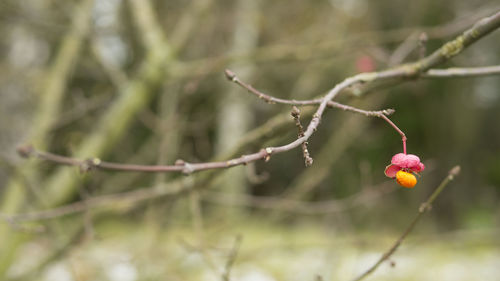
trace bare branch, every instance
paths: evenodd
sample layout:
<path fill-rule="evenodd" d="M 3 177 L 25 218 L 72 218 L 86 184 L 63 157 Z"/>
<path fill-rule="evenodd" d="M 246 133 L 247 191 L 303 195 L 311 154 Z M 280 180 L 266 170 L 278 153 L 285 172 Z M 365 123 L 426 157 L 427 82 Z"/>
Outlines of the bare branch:
<path fill-rule="evenodd" d="M 491 14 L 491 10 L 497 9 L 498 5 L 495 6 L 485 7 L 465 17 L 458 17 L 454 21 L 438 26 L 420 26 L 409 28 L 402 28 L 385 31 L 384 32 L 374 31 L 365 32 L 352 36 L 329 39 L 319 43 L 308 44 L 299 46 L 295 45 L 285 45 L 279 44 L 261 47 L 249 52 L 228 53 L 220 56 L 199 59 L 180 63 L 176 65 L 176 71 L 171 74 L 180 77 L 206 75 L 210 73 L 214 73 L 224 69 L 224 66 L 233 61 L 244 61 L 250 58 L 254 60 L 267 62 L 292 57 L 296 60 L 310 60 L 312 56 L 318 56 L 325 53 L 342 52 L 346 49 L 351 49 L 359 45 L 360 40 L 364 41 L 369 40 L 375 44 L 395 43 L 405 39 L 408 35 L 416 30 L 421 30 L 427 34 L 428 39 L 438 39 L 447 37 L 458 33 L 474 23 L 478 17 L 481 18 L 487 15 Z"/>
<path fill-rule="evenodd" d="M 365 205 L 384 195 L 392 192 L 395 190 L 391 182 L 384 182 L 375 186 L 363 189 L 362 191 L 340 200 L 330 200 L 314 202 L 306 202 L 297 200 L 274 197 L 267 197 L 247 195 L 242 194 L 238 195 L 234 194 L 230 195 L 224 193 L 212 192 L 205 192 L 200 199 L 206 202 L 224 205 L 237 206 L 247 206 L 261 209 L 278 210 L 299 214 L 308 215 L 313 215 L 335 213 L 345 211 L 360 205 Z M 197 186 L 197 181 L 189 181 L 177 180 L 167 184 L 148 188 L 141 188 L 137 190 L 88 198 L 84 200 L 51 209 L 36 212 L 10 215 L 4 214 L 0 214 L 0 218 L 17 224 L 23 222 L 49 220 L 68 215 L 96 209 L 107 206 L 117 207 L 126 204 L 132 204 L 164 196 L 176 196 L 187 192 L 191 192 L 193 186 Z"/>
<path fill-rule="evenodd" d="M 99 196 L 80 201 L 55 208 L 36 212 L 12 215 L 2 214 L 0 215 L 5 219 L 17 222 L 21 222 L 47 220 L 81 212 L 92 209 L 96 209 L 100 207 L 112 205 L 116 206 L 126 204 L 133 204 L 133 203 L 169 195 L 178 195 L 189 190 L 192 186 L 193 182 L 189 183 L 185 183 L 181 180 L 177 180 L 168 184 L 169 185 L 158 186 L 119 193 Z"/>
<path fill-rule="evenodd" d="M 343 90 L 353 85 L 369 83 L 380 80 L 412 78 L 453 57 L 462 52 L 465 48 L 491 32 L 500 26 L 500 11 L 492 16 L 483 18 L 455 39 L 447 43 L 427 57 L 415 62 L 379 72 L 363 73 L 350 77 L 339 83 L 326 94 L 323 98 L 309 101 L 292 101 L 270 97 L 241 82 L 232 71 L 226 71 L 226 75 L 229 79 L 269 102 L 275 102 L 304 105 L 317 103 L 318 107 L 302 136 L 287 144 L 280 146 L 263 148 L 258 152 L 225 161 L 200 163 L 190 163 L 180 160 L 174 165 L 156 166 L 124 164 L 105 162 L 97 158 L 86 160 L 81 160 L 33 150 L 31 154 L 39 158 L 67 165 L 79 166 L 84 171 L 95 168 L 111 170 L 146 172 L 181 172 L 185 174 L 190 174 L 197 171 L 210 169 L 227 168 L 263 159 L 267 162 L 272 155 L 289 151 L 308 141 L 318 127 L 324 112 L 334 98 Z M 381 117 L 388 113 L 383 111 L 376 116 Z M 346 109 L 346 105 L 341 106 Z M 359 112 L 363 110 L 355 109 Z"/>
<path fill-rule="evenodd" d="M 32 213 L 14 215 L 16 220 L 23 221 L 52 219 L 57 217 L 81 212 L 87 209 L 95 209 L 104 206 L 124 204 L 130 204 L 163 196 L 172 196 L 180 194 L 203 182 L 203 187 L 208 187 L 217 174 L 213 172 L 204 174 L 196 175 L 193 181 L 184 182 L 183 179 L 178 179 L 167 184 L 163 184 L 148 188 L 126 192 L 107 195 L 91 198 L 83 202 L 77 202 L 53 209 Z M 282 132 L 289 122 L 289 114 L 285 113 L 273 117 L 261 126 L 250 131 L 242 137 L 239 143 L 233 149 L 216 158 L 224 159 L 235 157 L 236 155 L 241 154 L 244 148 L 250 145 L 255 145 L 259 143 L 265 138 Z M 33 148 L 29 146 L 18 147 L 18 154 L 24 157 L 30 157 L 33 152 Z M 313 115 L 309 107 L 302 114 L 308 116 Z"/>
<path fill-rule="evenodd" d="M 390 67 L 395 66 L 400 64 L 417 48 L 418 44 L 418 38 L 419 36 L 417 31 L 415 31 L 398 46 L 390 57 L 388 61 L 388 66 Z"/>
<path fill-rule="evenodd" d="M 267 148 L 250 155 L 246 155 L 226 161 L 198 163 L 189 163 L 182 160 L 177 160 L 174 165 L 145 165 L 125 164 L 102 161 L 98 158 L 79 159 L 36 150 L 32 147 L 28 145 L 19 147 L 17 152 L 24 157 L 34 157 L 59 164 L 79 167 L 81 172 L 86 172 L 97 169 L 106 170 L 111 170 L 127 172 L 150 172 L 154 173 L 171 172 L 181 172 L 185 174 L 190 174 L 197 171 L 203 170 L 223 168 L 228 168 L 233 166 L 240 165 L 255 161 L 261 159 L 269 159 L 271 154 L 273 153 L 273 148 Z"/>
<path fill-rule="evenodd" d="M 295 106 L 293 106 L 292 112 L 291 114 L 295 121 L 295 125 L 297 126 L 298 130 L 298 136 L 299 138 L 304 136 L 303 126 L 302 125 L 300 121 L 300 110 Z M 307 147 L 307 142 L 303 142 L 302 145 L 303 154 L 305 161 L 305 166 L 308 167 L 312 165 L 313 164 L 313 160 L 310 156 L 310 154 Z"/>
<path fill-rule="evenodd" d="M 421 59 L 425 57 L 427 50 L 427 46 L 428 36 L 426 32 L 422 32 L 419 37 L 418 39 L 418 43 L 419 57 Z"/>
<path fill-rule="evenodd" d="M 386 182 L 369 188 L 366 188 L 359 192 L 343 199 L 328 200 L 311 202 L 276 197 L 264 196 L 256 196 L 240 194 L 237 195 L 233 194 L 230 195 L 218 192 L 204 192 L 202 200 L 206 202 L 228 206 L 243 207 L 249 207 L 266 210 L 277 210 L 295 214 L 308 215 L 316 215 L 337 213 L 349 210 L 359 206 L 371 203 L 384 195 L 392 192 L 395 190 L 392 182 Z"/>
<path fill-rule="evenodd" d="M 46 231 L 46 228 L 42 226 L 33 226 L 35 227 L 20 225 L 16 219 L 11 216 L 3 214 L 0 214 L 0 219 L 4 220 L 7 224 L 15 230 L 22 232 L 29 233 L 42 233 Z"/>
<path fill-rule="evenodd" d="M 222 280 L 226 281 L 230 281 L 230 275 L 231 269 L 234 264 L 236 260 L 237 255 L 242 242 L 242 237 L 241 235 L 237 235 L 235 239 L 234 244 L 229 254 L 228 259 L 225 266 L 225 271 L 222 276 Z"/>
<path fill-rule="evenodd" d="M 425 78 L 455 78 L 470 77 L 481 76 L 500 75 L 500 64 L 495 66 L 476 67 L 464 68 L 459 68 L 437 69 L 431 69 L 426 72 L 421 74 L 420 77 Z"/>
<path fill-rule="evenodd" d="M 406 237 L 413 229 L 423 214 L 431 209 L 431 205 L 449 183 L 459 174 L 460 170 L 460 166 L 456 166 L 451 169 L 446 177 L 436 189 L 424 203 L 419 207 L 418 213 L 414 219 L 403 233 L 399 238 L 380 258 L 375 264 L 362 274 L 352 281 L 359 281 L 363 279 L 376 270 L 382 262 L 389 259 L 392 255 L 398 248 Z"/>
<path fill-rule="evenodd" d="M 284 104 L 298 106 L 307 106 L 320 104 L 322 100 L 321 98 L 314 99 L 308 100 L 298 100 L 292 99 L 292 100 L 277 98 L 266 94 L 256 89 L 252 86 L 244 82 L 240 79 L 237 76 L 232 70 L 226 69 L 225 72 L 226 78 L 230 81 L 235 83 L 266 102 L 270 104 Z M 327 105 L 332 108 L 337 108 L 341 109 L 345 111 L 349 111 L 369 116 L 390 115 L 394 113 L 394 109 L 387 109 L 379 111 L 368 111 L 360 109 L 350 106 L 338 103 L 333 101 L 329 101 Z"/>
<path fill-rule="evenodd" d="M 500 25 L 500 11 L 498 11 L 493 15 L 482 19 L 476 22 L 472 27 L 468 29 L 455 39 L 446 43 L 440 48 L 425 58 L 410 65 L 411 68 L 416 71 L 415 74 L 424 72 L 439 64 L 444 62 L 461 53 L 464 49 L 491 32 L 497 29 Z"/>
<path fill-rule="evenodd" d="M 407 138 L 404 132 L 396 125 L 386 116 L 385 115 L 381 115 L 381 118 L 385 120 L 388 123 L 401 135 L 403 144 L 403 151 L 405 155 L 406 153 L 406 144 Z"/>
<path fill-rule="evenodd" d="M 199 250 L 205 262 L 209 268 L 211 270 L 217 275 L 219 275 L 219 272 L 208 249 L 207 250 L 204 228 L 204 224 L 202 211 L 200 203 L 200 198 L 198 190 L 191 190 L 189 193 L 189 207 L 192 219 L 192 225 L 193 229 L 196 234 L 198 240 L 196 244 L 198 244 Z"/>

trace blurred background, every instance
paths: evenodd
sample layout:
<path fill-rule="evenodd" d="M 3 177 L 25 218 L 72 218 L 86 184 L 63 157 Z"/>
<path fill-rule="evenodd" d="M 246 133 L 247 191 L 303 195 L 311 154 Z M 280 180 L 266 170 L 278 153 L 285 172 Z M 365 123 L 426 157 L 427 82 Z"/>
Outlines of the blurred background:
<path fill-rule="evenodd" d="M 270 160 L 224 170 L 204 171 L 192 175 L 94 171 L 83 173 L 76 167 L 61 166 L 35 159 L 22 159 L 15 153 L 17 146 L 28 143 L 41 150 L 81 158 L 95 157 L 112 162 L 143 164 L 173 164 L 178 158 L 188 162 L 221 160 L 252 153 L 264 147 L 289 143 L 298 136 L 289 105 L 267 104 L 224 78 L 223 69 L 232 69 L 239 78 L 267 94 L 286 99 L 310 99 L 325 93 L 343 79 L 360 72 L 380 70 L 419 58 L 424 53 L 430 53 L 480 19 L 500 10 L 498 1 L 406 1 L 328 0 L 318 1 L 199 0 L 185 1 L 105 0 L 56 1 L 46 0 L 4 0 L 0 1 L 0 211 L 0 280 L 350 280 L 372 265 L 406 228 L 425 200 L 455 165 L 463 167 L 460 176 L 444 191 L 397 252 L 368 280 L 498 280 L 500 273 L 500 109 L 500 77 L 417 79 L 397 86 L 381 88 L 359 96 L 346 91 L 337 101 L 368 110 L 396 109 L 391 118 L 408 136 L 408 152 L 419 155 L 426 167 L 414 189 L 403 189 L 382 173 L 393 155 L 402 151 L 401 138 L 384 120 L 330 108 L 308 144 L 314 164 L 306 169 L 301 149 L 273 156 Z M 493 32 L 441 67 L 500 65 L 500 32 Z M 95 198 L 105 198 L 93 205 L 78 204 L 52 213 L 39 212 Z M 301 107 L 303 124 L 307 126 L 314 108 Z M 17 221 L 8 215 L 28 213 L 36 215 Z M 132 191 L 122 201 L 108 195 Z M 187 191 L 172 195 L 179 188 Z"/>

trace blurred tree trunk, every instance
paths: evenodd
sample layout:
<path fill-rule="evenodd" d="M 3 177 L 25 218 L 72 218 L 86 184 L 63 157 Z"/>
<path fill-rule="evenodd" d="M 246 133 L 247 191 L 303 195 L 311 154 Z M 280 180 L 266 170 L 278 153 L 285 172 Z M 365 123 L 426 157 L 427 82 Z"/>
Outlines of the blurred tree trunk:
<path fill-rule="evenodd" d="M 216 146 L 217 154 L 222 154 L 237 144 L 241 136 L 249 129 L 253 119 L 249 104 L 248 96 L 234 92 L 242 90 L 237 88 L 232 84 L 227 82 L 226 91 L 220 100 L 218 106 L 219 110 L 218 119 L 217 143 Z M 233 44 L 232 49 L 229 53 L 244 53 L 252 51 L 258 45 L 259 29 L 258 25 L 259 5 L 259 1 L 255 1 L 239 0 L 236 5 L 236 21 L 234 25 Z M 245 193 L 247 185 L 244 165 L 224 171 L 224 175 L 220 181 L 220 190 L 226 193 Z M 231 65 L 229 68 L 234 71 L 240 76 L 248 80 L 254 70 L 254 66 L 248 61 L 245 66 Z"/>

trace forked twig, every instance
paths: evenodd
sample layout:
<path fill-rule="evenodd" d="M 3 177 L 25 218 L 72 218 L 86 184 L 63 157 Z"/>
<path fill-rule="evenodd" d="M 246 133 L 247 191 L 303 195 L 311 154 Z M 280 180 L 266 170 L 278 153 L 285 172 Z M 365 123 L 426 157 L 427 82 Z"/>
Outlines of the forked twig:
<path fill-rule="evenodd" d="M 309 100 L 305 100 L 285 99 L 275 97 L 264 93 L 256 89 L 251 85 L 242 81 L 232 70 L 226 69 L 225 72 L 226 77 L 229 81 L 233 82 L 259 98 L 270 104 L 284 104 L 298 106 L 306 106 L 317 105 L 322 102 L 322 98 L 318 98 Z M 390 115 L 394 113 L 394 109 L 388 109 L 377 111 L 371 111 L 363 110 L 358 108 L 332 101 L 328 101 L 327 106 L 331 108 L 337 108 L 346 111 L 350 111 L 356 113 L 362 114 L 366 116 L 374 116 L 379 117 L 379 115 Z"/>

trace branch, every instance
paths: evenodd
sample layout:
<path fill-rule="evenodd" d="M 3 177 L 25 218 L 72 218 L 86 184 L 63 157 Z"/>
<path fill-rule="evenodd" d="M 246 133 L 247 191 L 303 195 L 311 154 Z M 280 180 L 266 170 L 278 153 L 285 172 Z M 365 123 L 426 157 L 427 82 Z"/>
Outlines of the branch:
<path fill-rule="evenodd" d="M 481 76 L 500 75 L 500 64 L 495 66 L 476 67 L 464 68 L 459 68 L 437 69 L 431 69 L 426 72 L 421 74 L 420 77 L 425 78 L 455 78 L 470 77 Z"/>
<path fill-rule="evenodd" d="M 122 87 L 123 91 L 96 122 L 92 130 L 74 151 L 75 157 L 99 156 L 104 154 L 115 145 L 118 139 L 123 136 L 134 115 L 145 107 L 153 97 L 159 93 L 156 89 L 165 82 L 165 75 L 169 74 L 177 58 L 175 52 L 187 43 L 181 40 L 175 42 L 175 38 L 169 39 L 155 31 L 155 34 L 145 35 L 141 37 L 149 42 L 143 41 L 145 47 L 152 47 L 146 49 L 144 59 L 138 68 L 137 73 Z M 75 193 L 78 180 L 68 169 L 57 169 L 44 183 L 49 201 L 48 206 L 54 206 L 59 205 L 72 197 Z M 157 14 L 150 1 L 135 1 L 131 1 L 130 9 L 139 33 L 149 33 L 151 25 L 160 27 Z M 203 11 L 197 7 L 193 7 L 182 16 L 199 18 L 197 13 Z M 198 26 L 194 24 L 186 24 L 190 29 Z M 183 31 L 189 32 L 187 27 Z M 203 1 L 192 1 L 198 3 Z M 157 44 L 153 46 L 148 43 Z"/>
<path fill-rule="evenodd" d="M 155 52 L 158 52 L 159 58 L 162 57 L 165 59 L 165 54 L 172 53 L 172 48 L 163 32 L 156 15 L 153 7 L 151 1 L 139 0 L 130 0 L 131 7 L 131 11 L 137 25 L 138 30 L 141 37 L 141 42 L 151 54 L 155 56 Z"/>
<path fill-rule="evenodd" d="M 144 189 L 106 195 L 96 197 L 89 199 L 84 202 L 78 202 L 60 207 L 39 212 L 14 215 L 16 220 L 23 221 L 52 219 L 58 217 L 84 211 L 87 209 L 94 209 L 103 206 L 113 205 L 126 203 L 130 204 L 141 201 L 156 198 L 163 196 L 175 196 L 189 190 L 194 186 L 202 182 L 204 187 L 209 187 L 217 174 L 212 171 L 204 174 L 196 175 L 193 181 L 184 182 L 183 179 L 177 179 L 165 185 L 156 186 Z M 243 152 L 245 147 L 256 145 L 262 141 L 267 137 L 272 137 L 281 134 L 284 130 L 289 122 L 289 113 L 287 112 L 273 117 L 261 126 L 250 131 L 243 136 L 237 145 L 225 153 L 215 158 L 224 159 L 231 158 Z M 303 110 L 302 114 L 308 116 L 312 115 L 311 108 Z M 18 152 L 25 156 L 24 153 L 30 153 L 30 151 L 20 150 Z"/>
<path fill-rule="evenodd" d="M 298 130 L 298 136 L 299 138 L 303 136 L 304 136 L 303 127 L 300 121 L 300 110 L 295 106 L 294 105 L 291 114 L 295 121 L 295 125 L 297 126 Z M 307 142 L 303 142 L 302 145 L 303 156 L 305 160 L 305 166 L 308 167 L 312 165 L 313 164 L 313 160 L 310 156 L 310 154 L 307 147 Z"/>
<path fill-rule="evenodd" d="M 206 244 L 206 240 L 204 230 L 204 226 L 202 210 L 200 204 L 200 198 L 198 190 L 191 190 L 189 193 L 189 207 L 192 219 L 192 226 L 198 240 L 196 244 L 198 244 L 200 254 L 201 254 L 203 259 L 209 268 L 211 270 L 217 275 L 219 275 L 219 272 L 214 262 L 212 257 L 207 249 Z"/>
<path fill-rule="evenodd" d="M 433 69 L 430 69 L 420 74 L 419 77 L 424 78 L 445 78 L 468 77 L 498 75 L 500 74 L 500 65 L 496 66 L 477 67 L 463 68 Z M 252 86 L 242 81 L 233 71 L 226 69 L 225 72 L 226 78 L 230 81 L 235 83 L 266 102 L 270 104 L 284 104 L 298 106 L 310 106 L 320 104 L 322 99 L 320 98 L 306 100 L 284 99 L 278 98 L 264 93 L 256 89 Z M 346 105 L 333 101 L 329 101 L 328 106 L 332 108 L 338 108 L 343 110 L 361 114 L 367 116 L 379 117 L 392 115 L 395 112 L 394 109 L 386 109 L 378 111 L 369 111 Z"/>
<path fill-rule="evenodd" d="M 121 164 L 101 161 L 97 158 L 82 160 L 36 151 L 27 147 L 21 148 L 20 151 L 32 151 L 24 155 L 34 155 L 40 158 L 62 164 L 78 166 L 85 171 L 94 168 L 125 171 L 152 172 L 181 172 L 185 174 L 190 174 L 197 171 L 210 169 L 227 168 L 263 159 L 268 162 L 272 155 L 289 151 L 307 142 L 317 129 L 326 108 L 341 91 L 356 84 L 363 84 L 381 80 L 387 80 L 397 78 L 402 79 L 415 77 L 422 73 L 462 52 L 464 48 L 470 45 L 491 32 L 500 26 L 500 11 L 494 15 L 482 19 L 455 39 L 447 43 L 427 57 L 415 62 L 379 72 L 363 73 L 347 78 L 329 91 L 323 98 L 309 101 L 292 101 L 274 98 L 259 92 L 248 85 L 241 83 L 243 87 L 247 86 L 252 93 L 258 93 L 263 98 L 273 101 L 289 104 L 305 104 L 317 103 L 318 107 L 302 136 L 287 144 L 280 146 L 263 148 L 258 152 L 225 161 L 198 163 L 188 163 L 182 160 L 178 160 L 175 165 L 155 166 Z M 232 81 L 236 82 L 234 73 L 226 71 L 226 76 Z M 348 106 L 342 105 L 347 111 Z M 382 115 L 387 114 L 382 111 Z"/>
<path fill-rule="evenodd" d="M 121 204 L 133 204 L 133 203 L 169 195 L 178 195 L 189 190 L 193 186 L 190 184 L 184 184 L 180 179 L 163 186 L 158 186 L 119 193 L 99 196 L 80 201 L 55 208 L 36 212 L 11 215 L 4 214 L 0 214 L 3 219 L 18 223 L 22 222 L 48 220 L 93 209 L 96 209 L 102 206 L 108 206 L 112 205 L 115 207 Z"/>
<path fill-rule="evenodd" d="M 382 262 L 389 259 L 392 254 L 396 251 L 406 237 L 413 229 L 423 214 L 431 209 L 431 205 L 449 183 L 459 174 L 460 170 L 460 166 L 456 166 L 450 170 L 448 175 L 424 203 L 420 207 L 417 215 L 404 232 L 400 237 L 380 258 L 375 264 L 362 274 L 352 281 L 359 281 L 363 279 L 376 270 Z"/>
<path fill-rule="evenodd" d="M 81 57 L 81 53 L 84 45 L 84 41 L 90 31 L 93 0 L 86 0 L 79 3 L 72 15 L 71 29 L 64 37 L 52 64 L 47 71 L 44 81 L 45 86 L 38 95 L 41 99 L 37 102 L 39 105 L 38 112 L 33 121 L 32 130 L 30 137 L 37 146 L 45 147 L 49 141 L 48 133 L 52 127 L 58 120 L 68 82 L 71 74 L 76 66 L 77 62 Z"/>
<path fill-rule="evenodd" d="M 345 52 L 346 49 L 351 50 L 359 46 L 359 42 L 368 40 L 374 44 L 379 44 L 396 43 L 407 38 L 409 33 L 419 30 L 426 33 L 429 40 L 445 38 L 457 34 L 475 22 L 478 17 L 482 18 L 486 15 L 491 14 L 491 10 L 496 10 L 497 6 L 484 7 L 480 10 L 474 11 L 474 15 L 469 15 L 465 17 L 460 17 L 450 22 L 437 26 L 420 26 L 409 28 L 401 28 L 384 31 L 372 31 L 359 33 L 352 36 L 330 39 L 317 43 L 298 46 L 296 44 L 292 45 L 274 44 L 276 45 L 263 46 L 249 52 L 244 52 L 230 53 L 218 56 L 194 60 L 177 64 L 175 73 L 171 73 L 177 77 L 184 77 L 206 75 L 217 72 L 224 69 L 224 66 L 234 61 L 245 61 L 249 59 L 266 62 L 279 60 L 285 58 L 292 58 L 297 61 L 311 60 L 312 57 L 324 56 L 326 52 L 328 55 Z"/>
<path fill-rule="evenodd" d="M 260 209 L 279 210 L 297 214 L 308 215 L 315 215 L 336 213 L 348 210 L 361 205 L 365 205 L 374 201 L 384 195 L 394 191 L 393 185 L 387 185 L 388 181 L 366 189 L 343 199 L 319 201 L 315 202 L 306 202 L 297 200 L 274 197 L 268 197 L 239 194 L 227 195 L 229 194 L 214 192 L 208 192 L 203 194 L 202 200 L 209 203 L 233 206 L 246 206 Z M 192 188 L 199 185 L 204 180 L 194 181 L 184 181 L 181 179 L 168 183 L 168 184 L 119 193 L 93 197 L 80 201 L 55 208 L 28 213 L 15 214 L 9 215 L 0 213 L 0 217 L 6 221 L 18 224 L 24 222 L 49 220 L 90 210 L 95 210 L 101 207 L 106 206 L 119 207 L 125 204 L 131 204 L 161 197 L 167 196 L 174 197 L 192 191 Z"/>
<path fill-rule="evenodd" d="M 46 231 L 46 228 L 43 226 L 33 226 L 35 227 L 20 225 L 17 221 L 13 216 L 6 215 L 4 214 L 0 214 L 0 219 L 5 221 L 10 226 L 15 230 L 22 232 L 29 233 L 42 233 Z"/>
<path fill-rule="evenodd" d="M 297 106 L 304 105 L 302 106 L 316 105 L 321 103 L 322 99 L 320 98 L 308 100 L 283 99 L 274 97 L 266 94 L 256 89 L 252 86 L 244 82 L 240 79 L 237 76 L 232 70 L 226 69 L 225 72 L 226 78 L 230 81 L 235 83 L 266 102 L 270 104 L 284 104 Z M 342 104 L 332 101 L 328 101 L 327 105 L 332 108 L 337 108 L 341 109 L 345 111 L 349 111 L 361 114 L 368 116 L 373 116 L 380 117 L 380 115 L 390 115 L 394 113 L 394 109 L 387 109 L 379 111 L 368 111 L 360 109 L 350 106 Z"/>
<path fill-rule="evenodd" d="M 144 165 L 124 164 L 101 161 L 99 158 L 91 158 L 84 160 L 54 154 L 36 150 L 30 146 L 23 146 L 18 148 L 18 153 L 25 157 L 34 156 L 40 159 L 53 162 L 64 165 L 78 166 L 83 173 L 94 169 L 142 172 L 181 172 L 185 174 L 190 174 L 197 171 L 210 169 L 227 168 L 263 159 L 268 162 L 272 154 L 277 154 L 292 150 L 308 140 L 317 129 L 328 102 L 332 99 L 343 89 L 358 82 L 372 78 L 363 73 L 346 79 L 342 83 L 338 84 L 324 97 L 302 137 L 300 137 L 294 141 L 285 145 L 274 147 L 263 148 L 258 152 L 225 161 L 198 163 L 189 163 L 178 159 L 174 165 Z"/>
<path fill-rule="evenodd" d="M 419 72 L 423 72 L 461 53 L 464 49 L 496 29 L 500 26 L 500 11 L 497 11 L 494 15 L 482 19 L 477 22 L 469 29 L 464 32 L 454 40 L 448 42 L 429 56 L 412 65 Z"/>
<path fill-rule="evenodd" d="M 395 66 L 400 64 L 412 53 L 414 49 L 418 47 L 419 37 L 419 32 L 415 31 L 407 38 L 397 47 L 389 58 L 387 63 L 389 67 Z"/>
<path fill-rule="evenodd" d="M 350 115 L 343 116 L 339 121 L 340 126 L 335 129 L 335 134 L 331 134 L 323 143 L 320 149 L 316 153 L 315 162 L 316 168 L 305 170 L 290 183 L 287 190 L 283 196 L 289 198 L 310 198 L 312 194 L 312 189 L 316 186 L 332 173 L 332 164 L 339 160 L 340 156 L 348 147 L 354 143 L 356 138 L 363 134 L 369 125 L 369 120 L 358 115 Z M 376 107 L 382 104 L 385 97 L 381 98 L 371 95 L 359 101 L 358 106 L 363 106 L 370 105 Z"/>
<path fill-rule="evenodd" d="M 230 195 L 218 192 L 204 192 L 202 200 L 209 203 L 235 207 L 248 207 L 266 210 L 277 210 L 295 214 L 306 215 L 317 215 L 337 213 L 346 211 L 362 205 L 366 205 L 375 201 L 384 195 L 388 194 L 395 191 L 394 186 L 389 182 L 385 182 L 374 187 L 366 188 L 359 192 L 342 199 L 327 200 L 310 202 L 279 197 L 265 196 L 257 196 L 241 194 L 232 194 Z"/>
<path fill-rule="evenodd" d="M 238 252 L 240 248 L 242 240 L 242 236 L 241 235 L 237 235 L 235 239 L 234 244 L 230 252 L 226 263 L 224 272 L 222 276 L 222 280 L 225 281 L 229 281 L 231 280 L 230 275 L 232 267 L 234 264 L 236 260 Z"/>
<path fill-rule="evenodd" d="M 90 30 L 91 24 L 92 9 L 94 0 L 79 1 L 70 17 L 72 20 L 69 30 L 62 40 L 57 52 L 53 57 L 54 59 L 44 76 L 42 91 L 36 96 L 40 99 L 35 103 L 38 105 L 28 137 L 30 141 L 39 147 L 45 148 L 50 141 L 50 130 L 59 118 L 59 114 L 63 103 L 63 98 L 66 92 L 67 85 L 71 75 L 76 66 L 84 45 L 84 41 Z M 34 179 L 38 178 L 38 168 L 34 165 L 25 165 L 10 177 L 8 182 L 2 187 L 2 199 L 0 203 L 0 210 L 3 212 L 16 212 L 20 210 L 25 200 L 26 194 L 26 186 L 18 175 L 22 173 L 29 176 Z M 16 256 L 16 251 L 18 247 L 27 236 L 21 235 L 12 232 L 0 224 L 0 241 L 3 241 L 0 247 L 1 256 L 0 257 L 0 279 L 4 279 L 6 273 Z M 31 205 L 35 202 L 30 202 Z"/>
<path fill-rule="evenodd" d="M 407 153 L 406 146 L 407 137 L 406 137 L 405 133 L 386 116 L 384 115 L 379 116 L 383 119 L 393 127 L 401 136 L 402 137 L 403 149 L 404 154 L 406 154 Z"/>
<path fill-rule="evenodd" d="M 33 157 L 58 164 L 79 167 L 81 172 L 86 172 L 97 169 L 106 170 L 110 170 L 126 172 L 149 172 L 153 173 L 174 172 L 181 172 L 185 174 L 190 174 L 196 171 L 223 168 L 228 168 L 234 166 L 245 164 L 261 159 L 269 160 L 274 148 L 269 147 L 251 155 L 246 155 L 226 161 L 198 163 L 189 163 L 182 160 L 177 160 L 174 165 L 145 165 L 125 164 L 103 161 L 98 158 L 79 159 L 36 150 L 30 145 L 18 147 L 17 152 L 24 157 Z"/>

